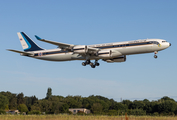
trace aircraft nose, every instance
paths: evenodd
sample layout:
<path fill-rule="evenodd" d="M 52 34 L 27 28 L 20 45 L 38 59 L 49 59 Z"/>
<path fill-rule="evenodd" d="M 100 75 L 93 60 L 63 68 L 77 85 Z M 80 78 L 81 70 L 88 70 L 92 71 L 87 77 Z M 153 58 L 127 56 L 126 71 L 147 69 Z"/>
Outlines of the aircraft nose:
<path fill-rule="evenodd" d="M 171 43 L 169 43 L 169 46 L 171 46 Z"/>

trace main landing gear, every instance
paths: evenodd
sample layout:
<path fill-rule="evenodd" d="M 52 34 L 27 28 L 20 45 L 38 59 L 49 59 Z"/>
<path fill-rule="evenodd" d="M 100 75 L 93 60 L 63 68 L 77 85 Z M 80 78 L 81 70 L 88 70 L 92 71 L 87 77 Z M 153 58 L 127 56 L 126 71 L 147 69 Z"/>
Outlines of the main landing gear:
<path fill-rule="evenodd" d="M 84 61 L 86 62 L 82 62 L 82 65 L 85 66 L 89 64 L 92 68 L 96 68 L 95 67 L 100 65 L 98 62 L 98 60 L 95 60 L 95 63 L 93 63 L 89 60 Z"/>
<path fill-rule="evenodd" d="M 158 52 L 159 51 L 155 51 L 154 54 L 154 58 L 155 58 L 159 57 L 156 55 Z"/>

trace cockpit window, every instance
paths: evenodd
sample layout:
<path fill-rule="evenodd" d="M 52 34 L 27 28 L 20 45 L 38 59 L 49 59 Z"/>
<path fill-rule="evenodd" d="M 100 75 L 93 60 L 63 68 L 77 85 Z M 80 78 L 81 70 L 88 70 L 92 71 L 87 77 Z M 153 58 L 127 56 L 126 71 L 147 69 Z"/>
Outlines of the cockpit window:
<path fill-rule="evenodd" d="M 162 43 L 165 42 L 167 41 L 162 41 Z"/>

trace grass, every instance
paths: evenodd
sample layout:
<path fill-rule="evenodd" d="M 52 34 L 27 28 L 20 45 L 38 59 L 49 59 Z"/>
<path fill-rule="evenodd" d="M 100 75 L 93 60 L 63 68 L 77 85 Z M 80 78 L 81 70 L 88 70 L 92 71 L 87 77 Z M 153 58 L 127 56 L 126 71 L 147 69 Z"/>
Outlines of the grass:
<path fill-rule="evenodd" d="M 71 115 L 65 115 L 59 114 L 61 115 L 0 115 L 0 120 L 177 120 L 177 117 L 160 117 L 144 116 L 128 116 L 127 118 L 124 116 L 104 116 L 98 115 L 100 116 L 87 116 Z"/>

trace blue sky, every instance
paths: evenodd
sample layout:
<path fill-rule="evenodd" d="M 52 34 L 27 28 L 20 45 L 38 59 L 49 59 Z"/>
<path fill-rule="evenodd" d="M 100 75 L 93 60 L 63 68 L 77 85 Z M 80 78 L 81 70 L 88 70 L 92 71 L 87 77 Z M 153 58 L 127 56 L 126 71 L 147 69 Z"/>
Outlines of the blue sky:
<path fill-rule="evenodd" d="M 156 100 L 164 96 L 168 96 L 176 100 L 177 100 L 177 76 L 177 49 L 176 45 L 177 31 L 177 0 L 171 0 L 170 1 L 164 0 L 114 0 L 110 1 L 102 0 L 91 0 L 87 1 L 79 0 L 57 0 L 59 1 L 51 0 L 36 1 L 34 0 L 27 1 L 21 0 L 7 0 L 5 1 L 0 1 L 0 33 L 1 37 L 0 52 L 1 56 L 0 63 L 0 91 L 9 91 L 15 93 L 23 92 L 27 96 L 35 95 L 40 99 L 46 97 L 47 88 L 51 86 L 53 95 L 60 95 L 64 96 L 71 95 L 80 95 L 84 97 L 91 95 L 99 95 L 111 98 L 117 101 L 121 99 L 137 100 L 147 99 L 152 100 Z M 43 38 L 64 43 L 85 45 L 106 43 L 151 38 L 157 38 L 164 39 L 172 43 L 171 47 L 158 53 L 158 59 L 153 59 L 153 53 L 127 56 L 127 61 L 123 63 L 107 63 L 100 60 L 100 66 L 94 69 L 89 66 L 84 67 L 81 65 L 82 61 L 60 62 L 52 62 L 39 60 L 26 57 L 20 55 L 12 52 L 6 51 L 6 49 L 10 49 L 23 50 L 16 33 L 23 31 L 29 36 L 41 47 L 47 49 L 52 49 L 58 47 L 53 45 L 41 42 L 35 39 L 34 35 L 37 35 Z"/>

